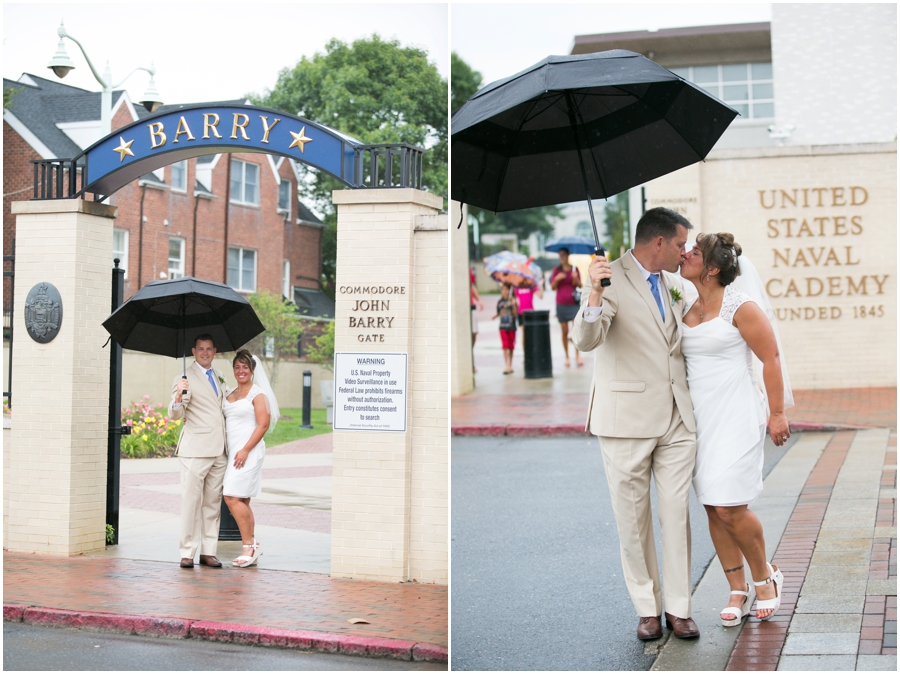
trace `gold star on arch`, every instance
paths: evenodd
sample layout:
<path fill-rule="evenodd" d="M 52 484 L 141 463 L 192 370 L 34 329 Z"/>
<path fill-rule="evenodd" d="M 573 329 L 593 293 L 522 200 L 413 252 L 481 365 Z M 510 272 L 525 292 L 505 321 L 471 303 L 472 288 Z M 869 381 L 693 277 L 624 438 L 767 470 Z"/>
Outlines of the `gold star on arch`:
<path fill-rule="evenodd" d="M 120 155 L 120 162 L 124 160 L 125 155 L 135 156 L 130 147 L 134 141 L 128 141 L 127 144 L 121 136 L 120 138 L 120 143 L 119 147 L 113 149 L 114 152 L 118 152 Z"/>
<path fill-rule="evenodd" d="M 300 148 L 302 154 L 304 150 L 305 143 L 313 141 L 312 139 L 305 136 L 305 125 L 299 133 L 289 132 L 294 139 L 288 150 L 296 146 Z"/>

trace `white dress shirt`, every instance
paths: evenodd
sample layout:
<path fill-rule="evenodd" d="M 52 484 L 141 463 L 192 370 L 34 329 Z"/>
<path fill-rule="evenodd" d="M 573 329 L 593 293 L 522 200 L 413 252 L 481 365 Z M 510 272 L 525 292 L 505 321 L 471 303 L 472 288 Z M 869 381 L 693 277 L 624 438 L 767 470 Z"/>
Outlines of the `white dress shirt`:
<path fill-rule="evenodd" d="M 600 307 L 594 307 L 586 306 L 583 315 L 584 320 L 590 323 L 594 322 L 599 319 L 602 313 L 602 301 Z M 631 255 L 642 275 L 645 281 L 648 285 L 650 287 L 649 277 L 653 274 L 644 268 L 634 255 L 632 251 L 627 252 Z M 661 294 L 663 287 L 661 284 L 661 274 L 658 274 L 659 278 L 658 283 L 658 287 Z M 663 320 L 665 321 L 665 316 L 663 316 Z M 666 304 L 663 301 L 663 306 Z"/>

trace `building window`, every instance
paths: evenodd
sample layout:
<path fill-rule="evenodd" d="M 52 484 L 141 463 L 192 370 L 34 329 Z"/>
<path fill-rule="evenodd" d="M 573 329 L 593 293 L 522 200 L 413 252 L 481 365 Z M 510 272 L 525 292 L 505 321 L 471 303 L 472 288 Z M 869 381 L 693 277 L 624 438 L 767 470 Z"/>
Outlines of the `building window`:
<path fill-rule="evenodd" d="M 185 246 L 185 240 L 177 238 L 169 238 L 169 245 L 168 270 L 168 279 L 173 279 L 182 278 L 184 274 Z"/>
<path fill-rule="evenodd" d="M 589 222 L 585 221 L 580 221 L 576 226 L 576 236 L 582 237 L 593 238 L 593 231 L 591 226 Z"/>
<path fill-rule="evenodd" d="M 286 180 L 282 180 L 279 187 L 278 210 L 290 214 L 290 204 L 291 182 Z"/>
<path fill-rule="evenodd" d="M 283 262 L 283 296 L 288 299 L 292 300 L 291 286 L 290 281 L 290 261 L 286 259 Z"/>
<path fill-rule="evenodd" d="M 748 63 L 672 68 L 672 72 L 696 84 L 738 111 L 744 119 L 774 119 L 774 97 L 772 63 Z"/>
<path fill-rule="evenodd" d="M 259 205 L 259 166 L 255 164 L 238 160 L 231 160 L 231 202 L 254 205 Z"/>
<path fill-rule="evenodd" d="M 121 261 L 118 267 L 125 270 L 125 278 L 127 278 L 128 260 L 128 230 L 114 228 L 113 237 L 113 259 L 117 258 Z"/>
<path fill-rule="evenodd" d="M 171 165 L 171 187 L 173 190 L 186 191 L 187 187 L 187 161 L 185 160 Z"/>
<path fill-rule="evenodd" d="M 255 292 L 256 288 L 256 251 L 237 248 L 229 248 L 228 253 L 228 285 L 237 290 L 249 292 Z"/>

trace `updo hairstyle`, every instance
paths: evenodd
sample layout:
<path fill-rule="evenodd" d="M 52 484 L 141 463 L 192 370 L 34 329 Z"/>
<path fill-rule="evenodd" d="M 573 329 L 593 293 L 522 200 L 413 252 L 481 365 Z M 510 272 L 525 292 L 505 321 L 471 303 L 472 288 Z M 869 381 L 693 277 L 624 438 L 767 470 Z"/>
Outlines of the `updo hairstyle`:
<path fill-rule="evenodd" d="M 233 360 L 233 367 L 239 362 L 247 364 L 251 371 L 251 376 L 255 371 L 256 365 L 251 353 L 245 349 L 241 349 L 236 354 Z"/>
<path fill-rule="evenodd" d="M 698 234 L 696 241 L 701 252 L 704 268 L 701 277 L 712 268 L 720 269 L 717 278 L 721 286 L 729 286 L 739 274 L 738 258 L 742 253 L 741 245 L 735 243 L 733 234 L 725 232 L 714 234 Z"/>

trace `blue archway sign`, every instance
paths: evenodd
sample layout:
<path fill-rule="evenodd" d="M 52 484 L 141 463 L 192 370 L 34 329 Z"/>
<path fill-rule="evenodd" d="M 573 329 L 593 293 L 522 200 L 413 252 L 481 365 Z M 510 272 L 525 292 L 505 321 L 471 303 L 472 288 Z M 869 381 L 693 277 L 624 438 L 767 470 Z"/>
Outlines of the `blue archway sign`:
<path fill-rule="evenodd" d="M 358 165 L 362 143 L 332 129 L 305 119 L 264 108 L 244 105 L 200 105 L 184 107 L 140 120 L 117 130 L 85 150 L 83 191 L 108 196 L 130 182 L 156 169 L 186 159 L 204 155 L 233 152 L 252 152 L 282 155 L 308 164 L 332 175 L 349 186 L 357 186 L 361 172 Z"/>

